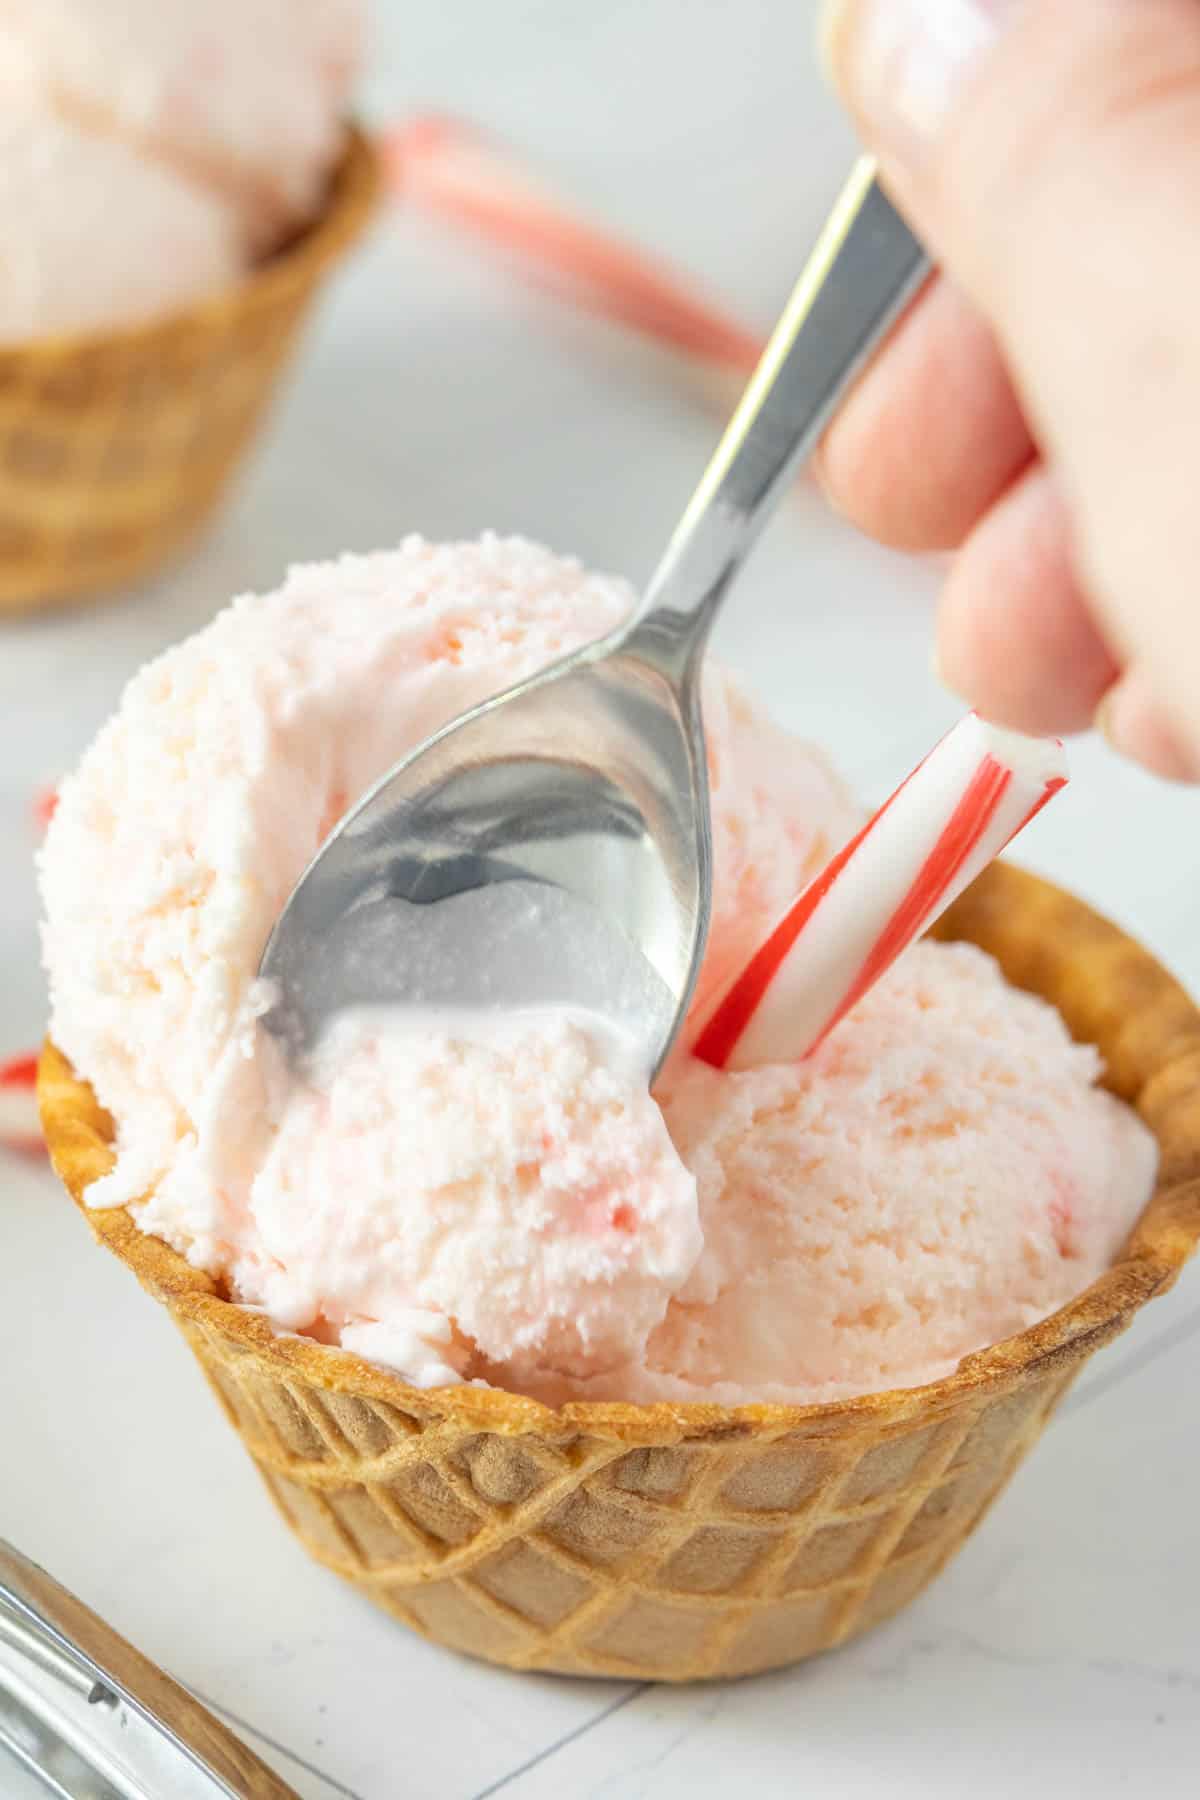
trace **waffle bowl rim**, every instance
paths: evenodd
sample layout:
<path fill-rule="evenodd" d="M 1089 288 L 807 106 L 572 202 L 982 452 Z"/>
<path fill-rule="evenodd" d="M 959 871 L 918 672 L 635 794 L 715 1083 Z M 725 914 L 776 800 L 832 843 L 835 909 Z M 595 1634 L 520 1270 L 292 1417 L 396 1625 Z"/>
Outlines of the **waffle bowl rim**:
<path fill-rule="evenodd" d="M 27 364 L 115 358 L 184 336 L 219 331 L 262 306 L 274 305 L 284 293 L 310 288 L 324 267 L 336 259 L 368 223 L 383 184 L 382 158 L 372 134 L 351 115 L 345 119 L 343 141 L 320 207 L 277 251 L 245 270 L 238 278 L 180 307 L 134 322 L 0 341 L 0 375 L 9 380 Z"/>
<path fill-rule="evenodd" d="M 963 1358 L 952 1373 L 921 1386 L 878 1390 L 848 1399 L 808 1404 L 573 1401 L 556 1408 L 507 1390 L 463 1385 L 421 1389 L 347 1351 L 278 1331 L 263 1317 L 223 1298 L 216 1279 L 195 1268 L 162 1240 L 141 1231 L 125 1206 L 94 1210 L 83 1200 L 84 1189 L 112 1166 L 112 1121 L 49 1038 L 38 1062 L 38 1099 L 52 1165 L 98 1241 L 115 1254 L 184 1327 L 221 1338 L 225 1354 L 249 1356 L 278 1380 L 300 1380 L 321 1391 L 382 1403 L 422 1423 L 514 1437 L 530 1434 L 555 1442 L 578 1434 L 631 1447 L 660 1447 L 702 1439 L 759 1437 L 764 1443 L 794 1433 L 813 1438 L 890 1433 L 1017 1390 L 1059 1368 L 1073 1367 L 1122 1331 L 1145 1303 L 1170 1288 L 1200 1241 L 1200 1010 L 1150 952 L 1079 899 L 1012 865 L 997 864 L 985 873 L 947 915 L 935 933 L 941 939 L 975 941 L 977 932 L 1017 986 L 1043 991 L 1010 967 L 996 941 L 997 922 L 1019 907 L 1051 909 L 1060 931 L 1071 928 L 1093 950 L 1120 954 L 1127 983 L 1142 986 L 1163 1017 L 1167 1048 L 1134 1091 L 1123 1093 L 1145 1117 L 1160 1083 L 1173 1093 L 1181 1080 L 1199 1099 L 1180 1141 L 1160 1139 L 1161 1164 L 1156 1189 L 1114 1265 L 1065 1306 L 1022 1332 Z"/>

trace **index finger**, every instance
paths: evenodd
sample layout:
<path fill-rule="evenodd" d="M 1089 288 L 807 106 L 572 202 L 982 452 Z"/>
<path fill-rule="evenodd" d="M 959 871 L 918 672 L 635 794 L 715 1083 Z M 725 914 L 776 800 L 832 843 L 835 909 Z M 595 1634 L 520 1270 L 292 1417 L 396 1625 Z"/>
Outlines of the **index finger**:
<path fill-rule="evenodd" d="M 866 533 L 896 548 L 924 551 L 955 549 L 1033 458 L 1034 444 L 995 340 L 980 316 L 948 278 L 938 275 L 913 303 L 847 397 L 818 449 L 813 470 L 834 506 Z"/>

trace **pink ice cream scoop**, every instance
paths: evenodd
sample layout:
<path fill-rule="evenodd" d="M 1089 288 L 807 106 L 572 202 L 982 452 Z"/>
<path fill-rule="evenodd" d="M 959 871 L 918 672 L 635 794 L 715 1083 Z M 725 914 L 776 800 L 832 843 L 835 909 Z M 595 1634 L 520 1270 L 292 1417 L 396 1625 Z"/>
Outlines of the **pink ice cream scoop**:
<path fill-rule="evenodd" d="M 230 282 L 256 257 L 268 252 L 316 210 L 341 143 L 345 107 L 361 56 L 362 0 L 14 0 L 0 11 L 0 195 L 7 224 L 0 253 L 0 340 L 145 320 Z"/>
<path fill-rule="evenodd" d="M 117 138 L 99 137 L 29 99 L 7 105 L 0 87 L 0 209 L 7 223 L 0 244 L 0 344 L 120 322 L 131 324 L 170 312 L 235 280 L 244 266 L 244 238 L 236 215 L 223 199 Z"/>
<path fill-rule="evenodd" d="M 1134 1115 L 1099 1088 L 1096 1052 L 1073 1044 L 1052 1008 L 1011 988 L 981 952 L 924 944 L 912 948 L 807 1059 L 730 1072 L 678 1053 L 653 1094 L 591 1020 L 554 1014 L 412 1018 L 383 1010 L 342 1017 L 300 1081 L 289 1078 L 255 1019 L 268 1002 L 253 981 L 264 940 L 295 879 L 349 801 L 444 721 L 618 623 L 633 603 L 630 589 L 529 543 L 492 537 L 450 546 L 408 539 L 398 551 L 294 571 L 279 593 L 240 599 L 201 633 L 141 672 L 63 792 L 41 856 L 53 1035 L 117 1122 L 116 1166 L 88 1198 L 120 1205 L 285 1328 L 358 1352 L 423 1383 L 486 1379 L 552 1399 L 813 1399 L 920 1380 L 1060 1305 L 1105 1267 L 1146 1199 L 1154 1175 L 1154 1143 Z M 704 690 L 714 814 L 714 919 L 696 1006 L 705 1009 L 808 880 L 853 833 L 860 815 L 820 755 L 767 722 L 713 666 Z"/>
<path fill-rule="evenodd" d="M 1157 1159 L 1155 1140 L 1132 1111 L 1097 1086 L 1101 1063 L 1093 1047 L 1075 1044 L 1052 1006 L 1007 984 L 994 960 L 971 945 L 922 942 L 908 950 L 808 1059 L 729 1073 L 681 1056 L 657 1095 L 678 1153 L 697 1178 L 704 1252 L 621 1391 L 639 1399 L 830 1399 L 933 1379 L 950 1371 L 960 1358 L 1036 1323 L 1090 1284 L 1114 1258 L 1153 1189 Z"/>
<path fill-rule="evenodd" d="M 665 1297 L 682 1287 L 702 1250 L 695 1182 L 673 1147 L 663 1116 L 617 1043 L 563 1014 L 424 1021 L 408 1014 L 389 1023 L 349 1014 L 338 1020 L 318 1051 L 310 1085 L 292 1097 L 248 1197 L 255 1227 L 252 1260 L 233 1269 L 236 1285 L 260 1292 L 270 1314 L 305 1327 L 319 1316 L 344 1346 L 400 1367 L 420 1381 L 457 1380 L 488 1364 L 520 1386 L 547 1365 L 580 1375 L 620 1365 L 663 1318 Z M 353 1205 L 337 1202 L 350 1189 Z"/>

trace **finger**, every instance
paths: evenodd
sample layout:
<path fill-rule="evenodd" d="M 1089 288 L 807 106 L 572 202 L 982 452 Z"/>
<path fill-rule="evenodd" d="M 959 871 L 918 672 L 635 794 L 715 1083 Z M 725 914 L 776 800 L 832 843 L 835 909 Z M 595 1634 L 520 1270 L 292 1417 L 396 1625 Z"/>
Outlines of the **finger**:
<path fill-rule="evenodd" d="M 1196 296 L 1200 291 L 1200 4 L 1184 0 L 843 0 L 835 11 L 830 54 L 835 75 L 901 204 L 997 333 L 1038 443 L 1059 474 L 1073 519 L 1079 577 L 1125 661 L 1137 663 L 1168 710 L 1177 735 L 1200 746 L 1200 632 L 1194 573 L 1200 566 L 1200 510 L 1195 497 L 1195 420 L 1200 410 L 1200 332 L 1196 328 Z"/>
<path fill-rule="evenodd" d="M 820 445 L 815 472 L 834 506 L 865 532 L 894 547 L 914 551 L 954 549 L 1034 454 L 1031 437 L 993 336 L 977 312 L 948 280 L 938 277 L 916 301 L 847 398 Z"/>
<path fill-rule="evenodd" d="M 1067 511 L 1057 482 L 1042 463 L 1035 464 L 990 512 L 968 540 L 949 575 L 940 603 L 937 630 L 937 665 L 942 680 L 991 721 L 1028 732 L 1062 734 L 1086 729 L 1119 671 L 1115 657 L 1100 636 L 1075 577 Z"/>
<path fill-rule="evenodd" d="M 1096 717 L 1096 726 L 1115 749 L 1166 779 L 1183 782 L 1200 781 L 1200 759 L 1193 746 L 1183 741 L 1170 723 L 1144 672 L 1135 667 L 1124 675 L 1102 702 Z"/>

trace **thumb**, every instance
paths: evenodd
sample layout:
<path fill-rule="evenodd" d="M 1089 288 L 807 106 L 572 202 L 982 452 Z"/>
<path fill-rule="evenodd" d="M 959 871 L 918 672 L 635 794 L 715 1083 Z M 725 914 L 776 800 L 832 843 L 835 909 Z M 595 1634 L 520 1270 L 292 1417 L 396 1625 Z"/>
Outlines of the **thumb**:
<path fill-rule="evenodd" d="M 1066 497 L 1076 577 L 1122 660 L 1136 665 L 1185 742 L 1200 750 L 1200 143 L 1200 4 L 1195 0 L 839 0 L 829 7 L 827 41 L 830 70 L 897 201 L 988 320 L 1002 347 L 1035 435 Z"/>

